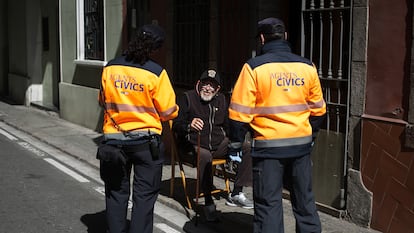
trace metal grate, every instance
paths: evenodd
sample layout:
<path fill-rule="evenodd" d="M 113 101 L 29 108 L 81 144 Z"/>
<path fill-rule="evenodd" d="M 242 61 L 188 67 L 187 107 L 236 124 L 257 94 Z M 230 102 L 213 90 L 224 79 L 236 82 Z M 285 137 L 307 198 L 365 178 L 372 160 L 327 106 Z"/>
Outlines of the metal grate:
<path fill-rule="evenodd" d="M 351 0 L 302 0 L 302 24 L 301 51 L 302 55 L 312 60 L 316 66 L 323 90 L 325 100 L 327 104 L 327 119 L 325 124 L 316 139 L 315 145 L 312 152 L 314 182 L 313 183 L 316 201 L 324 204 L 323 207 L 333 207 L 337 209 L 343 209 L 346 204 L 345 179 L 346 175 L 348 122 L 349 110 L 350 71 L 351 17 Z"/>
<path fill-rule="evenodd" d="M 236 81 L 243 65 L 252 55 L 250 50 L 249 50 L 252 39 L 249 33 L 249 26 L 252 21 L 248 11 L 251 9 L 251 3 L 246 4 L 246 2 L 235 0 L 227 0 L 225 1 L 220 1 L 219 10 L 219 36 L 217 40 L 219 44 L 218 49 L 218 63 L 222 78 L 223 91 L 227 93 L 230 92 Z"/>
<path fill-rule="evenodd" d="M 324 90 L 324 96 L 327 103 L 328 116 L 325 129 L 332 131 L 344 133 L 347 131 L 348 101 L 350 66 L 350 0 L 345 1 L 333 0 L 327 1 L 319 0 L 307 0 L 303 2 L 302 14 L 303 18 L 302 55 L 312 60 L 317 67 L 322 86 Z"/>
<path fill-rule="evenodd" d="M 194 83 L 199 79 L 200 75 L 208 66 L 209 38 L 209 10 L 210 8 L 209 1 L 203 0 L 195 0 L 191 1 L 185 0 L 174 0 L 174 50 L 173 55 L 174 59 L 174 70 L 173 81 L 175 86 L 188 87 L 193 87 Z"/>

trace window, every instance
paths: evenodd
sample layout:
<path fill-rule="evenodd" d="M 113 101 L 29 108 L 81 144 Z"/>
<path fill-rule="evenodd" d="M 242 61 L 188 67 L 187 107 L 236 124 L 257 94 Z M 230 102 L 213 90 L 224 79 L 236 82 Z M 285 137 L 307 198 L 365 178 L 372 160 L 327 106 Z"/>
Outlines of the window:
<path fill-rule="evenodd" d="M 87 61 L 90 63 L 94 63 L 94 61 L 105 61 L 104 42 L 104 21 L 103 0 L 77 0 L 77 30 L 78 34 L 77 39 L 77 58 L 78 62 Z"/>

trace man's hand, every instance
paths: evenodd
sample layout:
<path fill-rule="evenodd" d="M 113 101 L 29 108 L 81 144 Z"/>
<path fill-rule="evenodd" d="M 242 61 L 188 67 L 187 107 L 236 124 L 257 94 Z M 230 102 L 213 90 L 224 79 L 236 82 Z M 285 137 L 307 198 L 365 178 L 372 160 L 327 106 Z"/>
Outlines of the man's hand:
<path fill-rule="evenodd" d="M 233 161 L 240 162 L 242 161 L 243 152 L 242 151 L 242 143 L 238 142 L 233 142 L 228 145 L 228 153 L 229 159 Z"/>
<path fill-rule="evenodd" d="M 242 153 L 243 155 L 242 151 L 236 151 L 238 152 L 230 153 L 228 155 L 230 160 L 233 161 L 241 163 L 242 161 Z"/>
<path fill-rule="evenodd" d="M 190 124 L 191 129 L 197 131 L 201 131 L 203 129 L 204 123 L 202 119 L 198 118 L 193 118 L 193 119 Z"/>

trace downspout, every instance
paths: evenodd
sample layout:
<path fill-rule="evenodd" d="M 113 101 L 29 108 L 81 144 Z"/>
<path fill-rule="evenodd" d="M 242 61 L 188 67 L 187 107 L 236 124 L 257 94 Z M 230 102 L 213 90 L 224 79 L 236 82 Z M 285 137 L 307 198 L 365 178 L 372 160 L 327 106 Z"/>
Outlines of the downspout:
<path fill-rule="evenodd" d="M 343 179 L 341 185 L 340 198 L 340 207 L 346 209 L 347 199 L 347 187 L 346 182 L 348 175 L 348 158 L 350 153 L 349 150 L 349 139 L 348 135 L 350 134 L 349 124 L 347 124 L 345 135 L 346 135 L 345 140 L 344 162 L 343 163 Z M 351 88 L 351 80 L 352 74 L 351 76 L 352 70 L 351 72 L 352 66 L 352 43 L 353 21 L 353 17 L 351 21 L 351 22 L 349 26 L 349 31 L 351 34 L 348 43 L 349 43 L 348 52 L 350 55 L 348 58 L 348 63 L 350 64 L 348 67 L 348 76 L 347 99 L 347 107 L 346 114 L 348 121 L 350 116 Z M 354 5 L 352 0 L 350 3 L 350 14 L 352 17 L 353 13 L 353 7 Z"/>

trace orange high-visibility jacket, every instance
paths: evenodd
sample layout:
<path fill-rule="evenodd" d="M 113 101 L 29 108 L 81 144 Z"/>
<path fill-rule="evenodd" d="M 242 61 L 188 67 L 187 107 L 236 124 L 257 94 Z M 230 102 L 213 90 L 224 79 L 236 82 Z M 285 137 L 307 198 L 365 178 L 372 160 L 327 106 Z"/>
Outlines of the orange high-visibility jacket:
<path fill-rule="evenodd" d="M 104 68 L 101 81 L 101 90 L 99 98 L 100 103 L 106 110 L 104 117 L 103 130 L 105 139 L 125 139 L 122 131 L 132 131 L 145 134 L 161 134 L 162 128 L 161 121 L 167 121 L 175 118 L 178 114 L 178 107 L 175 101 L 175 93 L 173 89 L 167 73 L 163 68 L 156 63 L 150 60 L 143 65 L 125 61 L 123 56 L 110 61 Z"/>
<path fill-rule="evenodd" d="M 263 50 L 264 54 L 251 59 L 244 64 L 233 91 L 229 108 L 229 116 L 232 120 L 245 123 L 249 123 L 254 132 L 254 140 L 252 144 L 253 147 L 285 147 L 305 145 L 309 145 L 312 141 L 312 128 L 309 120 L 310 116 L 323 116 L 326 112 L 326 105 L 324 101 L 321 87 L 317 72 L 313 64 L 309 61 L 292 53 L 286 41 L 279 40 L 269 42 L 264 45 Z"/>

